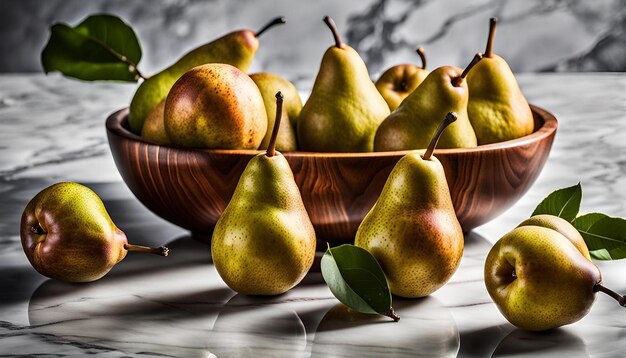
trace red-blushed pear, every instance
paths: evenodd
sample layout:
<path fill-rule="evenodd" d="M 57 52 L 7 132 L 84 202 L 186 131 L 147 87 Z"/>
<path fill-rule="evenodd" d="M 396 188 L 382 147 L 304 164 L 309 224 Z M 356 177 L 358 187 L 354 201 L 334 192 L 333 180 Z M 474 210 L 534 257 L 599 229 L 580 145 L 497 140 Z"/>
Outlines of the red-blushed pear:
<path fill-rule="evenodd" d="M 426 59 L 424 49 L 420 47 L 416 50 L 422 61 L 421 67 L 414 64 L 403 64 L 392 66 L 383 72 L 375 84 L 378 90 L 388 104 L 391 111 L 395 110 L 406 97 L 416 89 L 421 82 L 425 79 L 429 72 L 426 68 Z"/>
<path fill-rule="evenodd" d="M 129 110 L 129 124 L 131 131 L 138 134 L 141 132 L 145 119 L 155 106 L 165 99 L 174 83 L 186 72 L 197 66 L 209 63 L 222 63 L 229 64 L 238 68 L 244 72 L 247 72 L 252 63 L 254 56 L 259 45 L 258 37 L 273 26 L 285 23 L 285 17 L 277 17 L 256 32 L 246 29 L 231 32 L 209 43 L 203 45 L 187 53 L 175 63 L 158 73 L 145 80 L 138 88 L 131 102 Z"/>
<path fill-rule="evenodd" d="M 279 91 L 276 95 L 276 119 L 267 151 L 254 156 L 249 162 L 241 175 L 233 196 L 216 224 L 211 241 L 211 250 L 214 264 L 220 276 L 230 288 L 240 293 L 250 295 L 276 295 L 286 292 L 302 280 L 312 265 L 315 254 L 316 242 L 314 229 L 303 203 L 301 195 L 288 162 L 282 154 L 275 150 L 281 120 L 283 99 L 282 95 Z"/>
<path fill-rule="evenodd" d="M 326 152 L 372 152 L 374 136 L 379 125 L 389 114 L 389 107 L 374 85 L 370 78 L 365 64 L 357 52 L 352 48 L 342 42 L 332 19 L 326 15 L 324 21 L 330 29 L 335 40 L 335 45 L 331 46 L 324 54 L 312 91 L 301 112 L 297 124 L 297 138 L 301 151 Z"/>
<path fill-rule="evenodd" d="M 530 107 L 521 90 L 512 71 L 504 59 L 492 52 L 496 26 L 496 19 L 491 17 L 487 46 L 482 60 L 476 65 L 474 70 L 469 74 L 467 79 L 469 90 L 468 115 L 480 145 L 505 141 L 525 136 L 533 132 L 534 128 L 534 120 Z"/>
<path fill-rule="evenodd" d="M 248 75 L 231 65 L 212 63 L 195 67 L 186 73 L 175 83 L 166 99 L 164 113 L 164 125 L 168 138 L 177 146 L 217 149 L 257 149 L 267 131 L 267 119 L 263 99 L 256 85 Z"/>
<path fill-rule="evenodd" d="M 153 248 L 129 244 L 125 235 L 112 221 L 103 203 L 96 193 L 81 184 L 70 182 L 61 182 L 48 187 L 37 194 L 25 207 L 21 220 L 20 233 L 23 249 L 29 261 L 38 272 L 45 276 L 67 282 L 88 282 L 97 280 L 107 274 L 113 266 L 125 258 L 128 251 L 137 251 L 167 256 L 169 250 L 165 247 Z"/>
<path fill-rule="evenodd" d="M 456 112 L 458 119 L 442 135 L 439 144 L 439 148 L 469 148 L 477 146 L 476 138 L 467 114 L 468 92 L 466 77 L 481 59 L 481 54 L 476 54 L 468 66 L 463 70 L 453 66 L 440 67 L 431 72 L 421 84 L 402 102 L 398 108 L 387 117 L 377 130 L 374 142 L 374 151 L 391 151 L 421 149 L 426 148 L 431 138 L 438 128 L 439 118 L 443 118 L 448 112 Z"/>
<path fill-rule="evenodd" d="M 532 331 L 542 331 L 573 323 L 584 317 L 589 311 L 596 297 L 596 292 L 603 292 L 617 300 L 621 306 L 626 306 L 626 298 L 602 285 L 602 276 L 599 268 L 590 260 L 588 249 L 573 226 L 565 220 L 547 215 L 538 215 L 526 220 L 519 226 L 503 236 L 492 248 L 486 258 L 484 270 L 484 280 L 488 292 L 498 308 L 508 321 L 520 328 Z"/>
<path fill-rule="evenodd" d="M 355 245 L 366 249 L 377 259 L 386 275 L 392 294 L 404 297 L 421 297 L 426 296 L 437 290 L 447 282 L 458 267 L 463 253 L 464 241 L 463 233 L 455 213 L 443 168 L 438 159 L 433 156 L 433 152 L 445 128 L 458 119 L 456 113 L 448 113 L 438 127 L 426 151 L 415 151 L 402 157 L 392 170 L 378 199 L 360 225 L 356 234 Z"/>

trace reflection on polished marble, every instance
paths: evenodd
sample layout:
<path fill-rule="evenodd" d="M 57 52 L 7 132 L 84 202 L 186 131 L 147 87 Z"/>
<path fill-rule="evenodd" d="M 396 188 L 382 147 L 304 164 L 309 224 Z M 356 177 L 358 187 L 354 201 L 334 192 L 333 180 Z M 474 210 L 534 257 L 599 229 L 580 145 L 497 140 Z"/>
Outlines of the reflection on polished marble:
<path fill-rule="evenodd" d="M 0 76 L 0 288 L 0 355 L 117 357 L 121 356 L 230 357 L 350 357 L 377 356 L 410 357 L 419 356 L 502 357 L 522 356 L 560 357 L 620 357 L 626 355 L 626 311 L 607 296 L 599 296 L 589 314 L 579 322 L 556 330 L 537 334 L 520 331 L 507 322 L 490 299 L 483 282 L 483 261 L 493 242 L 530 214 L 537 203 L 552 190 L 581 181 L 584 189 L 583 212 L 596 211 L 626 217 L 626 74 L 600 75 L 581 74 L 575 75 L 520 75 L 522 87 L 530 101 L 555 113 L 560 125 L 551 154 L 537 182 L 520 201 L 500 217 L 466 235 L 462 264 L 449 283 L 428 298 L 415 300 L 393 298 L 401 320 L 396 324 L 387 318 L 349 313 L 331 294 L 318 273 L 310 273 L 295 289 L 276 297 L 261 298 L 238 295 L 223 283 L 211 262 L 209 246 L 191 239 L 187 232 L 159 218 L 143 207 L 121 181 L 106 145 L 104 122 L 107 114 L 127 103 L 130 91 L 128 85 L 106 84 L 95 86 L 54 76 Z M 39 190 L 60 180 L 80 181 L 95 190 L 102 198 L 113 219 L 134 244 L 170 246 L 169 258 L 131 253 L 104 278 L 90 284 L 68 284 L 44 278 L 29 265 L 19 242 L 19 219 L 24 206 Z M 626 294 L 626 282 L 622 279 L 626 261 L 598 262 L 607 286 Z"/>

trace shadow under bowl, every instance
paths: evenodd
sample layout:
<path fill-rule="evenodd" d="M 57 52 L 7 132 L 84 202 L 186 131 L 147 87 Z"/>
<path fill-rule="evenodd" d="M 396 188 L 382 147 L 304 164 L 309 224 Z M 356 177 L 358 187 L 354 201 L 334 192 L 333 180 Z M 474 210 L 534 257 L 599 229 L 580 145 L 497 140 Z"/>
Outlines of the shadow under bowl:
<path fill-rule="evenodd" d="M 165 220 L 189 230 L 200 237 L 209 238 L 219 217 L 231 198 L 240 176 L 250 159 L 262 151 L 246 150 L 198 149 L 158 145 L 147 141 L 128 130 L 128 108 L 111 113 L 106 122 L 108 141 L 117 167 L 126 184 L 143 205 Z M 540 173 L 548 157 L 558 125 L 556 118 L 549 112 L 531 105 L 536 130 L 530 135 L 513 140 L 470 148 L 456 149 L 436 149 L 435 155 L 443 165 L 457 217 L 464 231 L 468 231 L 491 220 L 513 205 L 532 185 Z M 337 244 L 352 242 L 360 223 L 376 201 L 394 165 L 410 151 L 355 153 L 283 152 L 292 170 L 304 203 L 315 229 L 318 240 Z"/>

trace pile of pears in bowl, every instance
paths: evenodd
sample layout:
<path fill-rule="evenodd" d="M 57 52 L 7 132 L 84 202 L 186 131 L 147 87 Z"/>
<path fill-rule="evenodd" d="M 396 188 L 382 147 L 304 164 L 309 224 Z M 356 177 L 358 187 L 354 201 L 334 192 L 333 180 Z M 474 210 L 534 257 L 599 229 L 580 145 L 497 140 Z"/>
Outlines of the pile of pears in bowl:
<path fill-rule="evenodd" d="M 384 72 L 376 82 L 372 81 L 364 62 L 355 50 L 343 42 L 332 19 L 324 17 L 334 41 L 324 54 L 311 92 L 304 105 L 295 86 L 281 76 L 271 73 L 247 73 L 259 44 L 259 35 L 285 20 L 279 17 L 258 31 L 244 30 L 235 31 L 191 51 L 169 67 L 143 81 L 128 107 L 111 114 L 106 123 L 108 138 L 114 159 L 123 179 L 138 199 L 157 215 L 194 233 L 199 238 L 209 238 L 228 203 L 248 162 L 267 148 L 277 115 L 283 118 L 274 144 L 288 162 L 318 240 L 333 243 L 353 242 L 359 226 L 378 198 L 393 168 L 401 158 L 415 150 L 427 148 L 444 117 L 453 111 L 456 119 L 440 136 L 434 155 L 442 164 L 454 209 L 462 230 L 468 231 L 492 219 L 513 205 L 532 185 L 546 162 L 558 126 L 555 117 L 545 110 L 527 103 L 508 64 L 492 51 L 497 21 L 491 18 L 486 50 L 476 55 L 465 69 L 447 65 L 428 72 L 423 48 L 418 50 L 423 66 L 409 64 L 397 65 Z M 434 184 L 424 180 L 402 186 L 406 191 L 425 192 Z M 249 183 L 254 190 L 265 191 L 268 178 L 258 177 Z M 275 98 L 277 91 L 282 93 L 284 103 L 277 114 Z"/>

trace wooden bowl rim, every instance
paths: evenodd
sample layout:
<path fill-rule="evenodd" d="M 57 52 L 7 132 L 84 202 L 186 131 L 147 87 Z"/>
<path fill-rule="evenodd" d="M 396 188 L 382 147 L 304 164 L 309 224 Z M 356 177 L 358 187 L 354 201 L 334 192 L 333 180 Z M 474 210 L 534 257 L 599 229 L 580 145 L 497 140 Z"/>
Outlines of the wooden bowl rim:
<path fill-rule="evenodd" d="M 537 141 L 541 141 L 550 136 L 555 132 L 558 126 L 558 122 L 554 115 L 544 109 L 531 104 L 530 106 L 533 114 L 538 115 L 543 122 L 541 126 L 535 131 L 529 135 L 508 141 L 478 146 L 473 148 L 436 149 L 434 155 L 441 154 L 452 155 L 457 154 L 480 153 L 505 149 L 527 145 Z M 255 155 L 264 151 L 262 150 L 240 149 L 213 149 L 180 147 L 168 145 L 160 145 L 150 141 L 146 140 L 130 131 L 124 127 L 128 120 L 129 109 L 126 107 L 112 113 L 106 120 L 106 125 L 107 131 L 130 140 L 136 141 L 155 146 L 166 147 L 175 150 L 187 150 L 204 152 L 225 155 Z M 402 156 L 415 150 L 406 150 L 404 151 L 370 152 L 356 153 L 314 152 L 297 151 L 281 153 L 286 157 L 330 157 L 334 158 L 339 157 L 355 158 L 368 157 L 388 157 Z"/>

